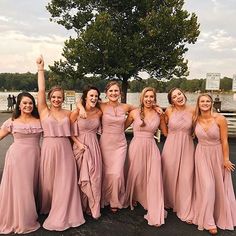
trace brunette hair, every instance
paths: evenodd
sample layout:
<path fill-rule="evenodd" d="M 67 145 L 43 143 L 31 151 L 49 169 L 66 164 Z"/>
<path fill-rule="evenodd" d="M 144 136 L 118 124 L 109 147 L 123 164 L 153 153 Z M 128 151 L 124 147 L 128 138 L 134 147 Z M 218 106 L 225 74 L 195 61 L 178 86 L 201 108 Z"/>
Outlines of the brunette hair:
<path fill-rule="evenodd" d="M 98 94 L 98 101 L 101 101 L 100 94 L 100 92 L 98 88 L 94 86 L 89 86 L 83 90 L 83 95 L 82 93 L 81 101 L 84 108 L 86 105 L 86 101 L 87 95 L 90 90 L 96 90 Z M 97 101 L 96 107 L 99 108 L 99 104 Z"/>
<path fill-rule="evenodd" d="M 144 120 L 145 116 L 144 113 L 144 107 L 143 100 L 146 93 L 146 92 L 151 91 L 152 91 L 154 95 L 154 99 L 155 103 L 157 102 L 156 95 L 156 89 L 152 87 L 145 87 L 140 94 L 140 116 L 142 123 L 140 126 L 140 127 L 144 127 L 146 125 Z"/>
<path fill-rule="evenodd" d="M 173 87 L 175 88 L 170 89 L 167 95 L 168 100 L 169 104 L 172 104 L 172 94 L 175 90 L 179 90 L 184 96 L 187 102 L 187 98 L 183 90 L 179 89 L 181 88 Z"/>
<path fill-rule="evenodd" d="M 64 89 L 61 87 L 57 85 L 55 86 L 53 86 L 49 91 L 47 96 L 48 100 L 50 100 L 52 95 L 55 91 L 61 91 L 63 99 L 64 102 L 65 97 L 64 93 Z"/>
<path fill-rule="evenodd" d="M 14 111 L 12 115 L 12 120 L 16 119 L 17 118 L 21 115 L 20 107 L 19 107 L 21 100 L 22 102 L 23 97 L 27 97 L 31 99 L 33 104 L 33 109 L 31 113 L 33 117 L 37 118 L 38 120 L 39 116 L 38 109 L 37 109 L 35 100 L 34 98 L 30 93 L 26 92 L 22 92 L 18 94 L 17 99 L 16 106 Z"/>

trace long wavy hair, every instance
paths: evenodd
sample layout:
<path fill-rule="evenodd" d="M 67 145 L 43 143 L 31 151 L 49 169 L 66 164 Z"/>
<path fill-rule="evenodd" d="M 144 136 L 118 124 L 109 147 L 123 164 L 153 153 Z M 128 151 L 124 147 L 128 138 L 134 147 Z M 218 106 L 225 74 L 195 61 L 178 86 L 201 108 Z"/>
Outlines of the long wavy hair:
<path fill-rule="evenodd" d="M 211 101 L 211 114 L 213 114 L 213 99 L 211 95 L 206 93 L 202 94 L 200 94 L 197 99 L 195 110 L 193 121 L 193 126 L 195 130 L 196 124 L 198 120 L 201 115 L 201 111 L 199 107 L 200 98 L 204 96 L 208 97 Z"/>
<path fill-rule="evenodd" d="M 140 127 L 144 127 L 146 125 L 144 120 L 145 116 L 144 111 L 144 105 L 143 103 L 144 97 L 146 93 L 146 92 L 151 91 L 152 91 L 154 95 L 154 96 L 155 105 L 157 101 L 156 96 L 156 89 L 152 87 L 145 87 L 140 94 L 140 117 L 142 122 L 140 126 Z"/>
<path fill-rule="evenodd" d="M 83 91 L 81 99 L 81 101 L 84 108 L 86 105 L 86 101 L 87 95 L 90 90 L 96 90 L 98 94 L 98 101 L 101 101 L 100 94 L 100 92 L 98 88 L 94 86 L 90 86 L 86 87 Z M 97 102 L 96 107 L 99 108 L 99 102 Z"/>
<path fill-rule="evenodd" d="M 14 111 L 12 115 L 12 120 L 13 120 L 17 118 L 21 115 L 20 107 L 19 106 L 23 98 L 23 97 L 27 97 L 31 99 L 33 104 L 33 109 L 31 113 L 32 116 L 38 119 L 39 117 L 38 109 L 37 109 L 35 100 L 34 98 L 30 93 L 26 92 L 22 92 L 18 94 L 17 99 L 16 106 Z"/>
<path fill-rule="evenodd" d="M 187 98 L 183 90 L 179 89 L 181 88 L 173 87 L 175 88 L 170 89 L 167 95 L 168 100 L 169 104 L 173 105 L 172 97 L 172 93 L 176 90 L 179 90 L 184 96 L 187 102 Z"/>

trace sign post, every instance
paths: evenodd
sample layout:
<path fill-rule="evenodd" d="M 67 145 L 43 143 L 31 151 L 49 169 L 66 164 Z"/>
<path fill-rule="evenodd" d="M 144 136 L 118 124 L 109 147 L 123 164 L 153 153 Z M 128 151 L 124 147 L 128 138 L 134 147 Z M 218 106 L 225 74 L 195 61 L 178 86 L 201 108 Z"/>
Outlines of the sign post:
<path fill-rule="evenodd" d="M 75 104 L 76 99 L 75 96 L 75 91 L 73 90 L 66 90 L 65 93 L 65 103 L 70 105 L 70 110 L 72 110 L 72 105 Z"/>
<path fill-rule="evenodd" d="M 212 91 L 216 90 L 217 92 L 220 88 L 220 80 L 221 74 L 219 73 L 207 73 L 206 76 L 206 90 Z"/>
<path fill-rule="evenodd" d="M 232 91 L 235 92 L 236 92 L 236 74 L 233 75 L 232 86 Z"/>

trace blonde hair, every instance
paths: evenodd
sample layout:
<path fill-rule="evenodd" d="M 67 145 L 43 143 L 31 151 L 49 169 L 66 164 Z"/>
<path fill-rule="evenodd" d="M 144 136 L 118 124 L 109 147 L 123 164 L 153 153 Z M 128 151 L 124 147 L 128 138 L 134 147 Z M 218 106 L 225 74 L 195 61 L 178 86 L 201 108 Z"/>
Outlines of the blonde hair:
<path fill-rule="evenodd" d="M 156 89 L 152 87 L 145 87 L 140 94 L 140 116 L 142 123 L 140 126 L 140 127 L 144 127 L 146 125 L 144 120 L 145 116 L 144 111 L 144 103 L 143 105 L 144 95 L 145 97 L 146 92 L 151 91 L 152 91 L 154 95 L 154 100 L 156 104 L 157 99 L 156 101 Z"/>
<path fill-rule="evenodd" d="M 213 114 L 213 99 L 211 95 L 206 93 L 202 94 L 200 94 L 197 99 L 195 110 L 193 121 L 193 126 L 195 129 L 196 125 L 196 124 L 198 120 L 201 115 L 201 111 L 199 107 L 199 104 L 200 98 L 205 96 L 209 98 L 210 98 L 211 102 L 211 114 Z"/>
<path fill-rule="evenodd" d="M 48 96 L 48 100 L 50 100 L 52 96 L 55 91 L 61 91 L 63 99 L 63 102 L 65 97 L 63 96 L 65 96 L 64 93 L 64 89 L 63 91 L 62 87 L 58 86 L 54 86 L 49 90 L 48 94 L 47 98 Z"/>

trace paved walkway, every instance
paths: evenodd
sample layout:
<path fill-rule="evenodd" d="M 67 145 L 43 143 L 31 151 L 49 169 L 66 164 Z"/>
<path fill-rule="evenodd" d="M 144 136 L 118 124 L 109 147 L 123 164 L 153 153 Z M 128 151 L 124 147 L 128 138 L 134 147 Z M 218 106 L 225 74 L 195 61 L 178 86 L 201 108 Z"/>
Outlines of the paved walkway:
<path fill-rule="evenodd" d="M 138 206 L 132 211 L 128 209 L 124 209 L 115 214 L 112 213 L 106 208 L 102 210 L 102 215 L 99 220 L 94 220 L 90 217 L 86 215 L 86 223 L 78 228 L 71 228 L 65 231 L 61 232 L 51 232 L 41 228 L 37 231 L 33 233 L 26 234 L 32 236 L 75 236 L 190 236 L 188 235 L 195 236 L 201 235 L 206 236 L 210 234 L 206 231 L 198 231 L 196 226 L 187 224 L 180 221 L 173 212 L 168 212 L 168 216 L 164 225 L 159 228 L 149 226 L 143 217 L 145 212 L 141 206 Z M 5 153 L 12 141 L 12 137 L 8 137 L 0 141 L 0 174 L 1 176 L 4 163 Z M 233 162 L 236 163 L 236 139 L 229 139 L 230 147 L 230 157 Z M 219 230 L 218 236 L 236 236 L 236 228 L 235 231 L 225 231 Z M 11 114 L 0 113 L 0 126 Z M 233 175 L 234 188 L 236 191 L 236 170 Z M 45 217 L 40 216 L 40 222 L 42 223 Z M 157 145 L 162 149 L 163 142 Z"/>

